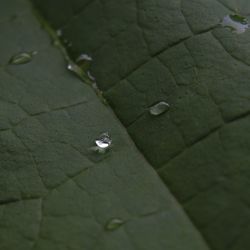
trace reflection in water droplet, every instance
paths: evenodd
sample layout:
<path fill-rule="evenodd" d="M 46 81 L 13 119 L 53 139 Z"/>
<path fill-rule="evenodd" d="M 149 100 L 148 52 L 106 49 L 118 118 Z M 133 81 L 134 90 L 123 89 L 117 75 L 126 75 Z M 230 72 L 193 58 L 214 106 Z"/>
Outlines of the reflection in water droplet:
<path fill-rule="evenodd" d="M 163 101 L 159 102 L 151 107 L 150 107 L 149 111 L 151 115 L 157 116 L 160 115 L 169 110 L 170 106 L 169 104 Z"/>
<path fill-rule="evenodd" d="M 110 220 L 109 220 L 105 226 L 105 229 L 111 231 L 112 231 L 118 228 L 123 224 L 124 224 L 124 221 L 118 218 L 114 218 Z"/>
<path fill-rule="evenodd" d="M 96 146 L 102 149 L 108 149 L 111 145 L 112 141 L 111 138 L 107 132 L 103 133 L 95 140 L 95 144 L 98 145 Z"/>
<path fill-rule="evenodd" d="M 30 62 L 37 53 L 37 51 L 32 51 L 30 52 L 23 52 L 19 54 L 13 56 L 9 61 L 10 64 L 16 64 L 14 65 L 23 64 Z"/>
<path fill-rule="evenodd" d="M 244 17 L 236 14 L 232 14 L 224 17 L 222 22 L 221 23 L 222 26 L 228 28 L 234 33 L 240 34 L 245 32 L 249 27 L 248 21 L 247 18 Z"/>

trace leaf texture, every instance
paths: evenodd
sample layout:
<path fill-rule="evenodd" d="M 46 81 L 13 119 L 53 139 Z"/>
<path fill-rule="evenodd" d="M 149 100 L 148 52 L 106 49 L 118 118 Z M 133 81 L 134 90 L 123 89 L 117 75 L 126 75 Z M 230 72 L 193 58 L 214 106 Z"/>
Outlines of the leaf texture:
<path fill-rule="evenodd" d="M 154 167 L 175 196 L 185 209 L 212 249 L 221 250 L 244 250 L 250 248 L 250 241 L 248 236 L 250 232 L 250 184 L 249 180 L 250 172 L 250 116 L 250 87 L 249 83 L 250 75 L 250 30 L 240 35 L 233 33 L 219 25 L 225 15 L 237 13 L 248 17 L 250 12 L 250 3 L 246 0 L 168 0 L 137 0 L 109 1 L 101 0 L 81 2 L 73 1 L 54 1 L 53 5 L 60 6 L 66 5 L 71 12 L 60 19 L 55 12 L 51 13 L 52 3 L 48 1 L 33 0 L 55 29 L 61 29 L 64 37 L 71 41 L 73 45 L 70 52 L 73 57 L 85 52 L 93 57 L 92 72 L 109 103 L 142 153 Z M 148 108 L 158 101 L 166 101 L 171 105 L 170 111 L 156 118 L 149 115 Z"/>
<path fill-rule="evenodd" d="M 47 33 L 40 26 L 27 0 L 10 0 L 0 2 L 1 19 L 0 24 L 1 35 L 0 48 L 1 53 L 0 62 L 0 219 L 0 250 L 82 250 L 143 249 L 202 250 L 208 249 L 204 240 L 155 172 L 136 148 L 124 128 L 117 119 L 109 107 L 104 105 L 90 86 L 82 82 L 67 70 L 63 56 L 53 44 Z M 101 158 L 89 151 L 90 147 L 94 146 L 94 140 L 101 133 L 107 131 L 113 138 L 113 148 Z M 23 64 L 12 65 L 8 63 L 10 58 L 17 53 L 37 51 L 32 60 Z M 67 3 L 62 1 L 63 8 L 58 13 L 58 22 L 73 15 Z M 110 232 L 105 230 L 106 222 L 118 218 L 124 222 L 119 228 Z M 76 5 L 74 10 L 78 10 L 77 1 L 73 1 Z M 51 13 L 57 10 L 50 9 Z"/>

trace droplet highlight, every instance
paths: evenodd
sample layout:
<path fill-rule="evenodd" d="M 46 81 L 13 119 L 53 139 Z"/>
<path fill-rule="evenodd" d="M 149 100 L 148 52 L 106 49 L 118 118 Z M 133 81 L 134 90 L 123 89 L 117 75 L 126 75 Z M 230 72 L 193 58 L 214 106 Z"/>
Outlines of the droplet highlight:
<path fill-rule="evenodd" d="M 234 33 L 240 34 L 245 32 L 249 27 L 248 21 L 246 17 L 236 14 L 231 14 L 226 16 L 225 16 L 222 21 L 221 24 L 223 27 L 228 28 Z"/>
<path fill-rule="evenodd" d="M 124 224 L 124 221 L 118 218 L 112 218 L 114 219 L 109 220 L 105 226 L 105 229 L 109 231 L 112 231 L 117 229 L 122 225 Z"/>
<path fill-rule="evenodd" d="M 95 142 L 96 146 L 101 149 L 105 149 L 105 150 L 109 148 L 111 146 L 112 142 L 112 140 L 110 136 L 107 132 L 103 133 L 95 140 Z"/>
<path fill-rule="evenodd" d="M 159 102 L 149 108 L 149 113 L 154 116 L 157 116 L 162 114 L 169 110 L 170 106 L 169 104 L 163 101 L 162 101 L 160 102 Z"/>
<path fill-rule="evenodd" d="M 13 65 L 24 64 L 29 63 L 37 53 L 37 51 L 33 51 L 29 52 L 23 52 L 19 54 L 12 56 L 9 61 L 9 64 L 15 64 Z"/>

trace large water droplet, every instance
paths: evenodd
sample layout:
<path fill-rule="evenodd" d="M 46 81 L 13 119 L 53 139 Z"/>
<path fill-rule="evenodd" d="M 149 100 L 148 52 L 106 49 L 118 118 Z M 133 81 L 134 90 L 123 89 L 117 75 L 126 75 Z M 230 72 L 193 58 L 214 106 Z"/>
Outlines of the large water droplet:
<path fill-rule="evenodd" d="M 161 101 L 150 107 L 149 111 L 151 115 L 157 116 L 162 114 L 169 110 L 170 106 L 169 104 L 163 101 Z"/>
<path fill-rule="evenodd" d="M 104 133 L 103 133 L 95 140 L 95 144 L 101 149 L 105 149 L 105 150 L 109 148 L 111 146 L 112 140 L 108 133 L 106 132 Z"/>
<path fill-rule="evenodd" d="M 37 51 L 34 51 L 30 52 L 23 52 L 19 54 L 12 56 L 10 60 L 9 61 L 10 64 L 16 64 L 14 65 L 29 63 L 37 53 Z"/>
<path fill-rule="evenodd" d="M 114 218 L 110 220 L 109 220 L 105 226 L 105 229 L 111 231 L 112 231 L 118 228 L 123 224 L 124 224 L 124 221 L 118 218 Z"/>
<path fill-rule="evenodd" d="M 228 28 L 234 33 L 240 34 L 245 32 L 249 27 L 248 21 L 247 18 L 244 17 L 237 14 L 231 14 L 224 17 L 222 22 L 221 23 L 222 26 Z"/>
<path fill-rule="evenodd" d="M 111 148 L 112 140 L 108 133 L 107 132 L 100 134 L 99 137 L 95 139 L 95 144 L 97 145 L 89 147 L 87 153 L 89 159 L 95 162 L 98 162 L 105 159 L 106 158 L 110 155 L 110 151 L 109 149 Z"/>

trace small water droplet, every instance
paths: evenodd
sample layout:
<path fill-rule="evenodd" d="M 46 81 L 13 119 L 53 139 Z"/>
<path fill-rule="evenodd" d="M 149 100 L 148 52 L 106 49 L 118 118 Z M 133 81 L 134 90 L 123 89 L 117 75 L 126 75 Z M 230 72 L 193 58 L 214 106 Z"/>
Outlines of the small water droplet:
<path fill-rule="evenodd" d="M 114 219 L 109 220 L 105 226 L 105 229 L 111 231 L 112 231 L 118 228 L 125 223 L 124 222 L 124 221 L 118 218 L 112 218 Z"/>
<path fill-rule="evenodd" d="M 30 52 L 23 52 L 19 54 L 12 56 L 9 61 L 10 64 L 16 64 L 14 65 L 29 63 L 37 53 L 37 51 L 32 51 Z"/>
<path fill-rule="evenodd" d="M 169 104 L 163 101 L 161 101 L 150 107 L 149 111 L 151 115 L 157 116 L 162 114 L 169 110 L 170 106 Z"/>
<path fill-rule="evenodd" d="M 106 132 L 104 133 L 103 133 L 95 140 L 95 144 L 101 149 L 105 149 L 105 150 L 109 148 L 111 146 L 112 140 L 108 133 Z"/>
<path fill-rule="evenodd" d="M 76 60 L 76 64 L 80 67 L 82 67 L 80 68 L 86 72 L 87 70 L 88 72 L 88 70 L 93 59 L 90 56 L 86 54 L 81 54 Z"/>
<path fill-rule="evenodd" d="M 56 35 L 59 37 L 63 36 L 62 35 L 62 31 L 63 30 L 59 29 L 56 31 Z"/>
<path fill-rule="evenodd" d="M 231 14 L 224 17 L 222 22 L 221 23 L 222 26 L 228 28 L 234 33 L 240 34 L 245 32 L 249 27 L 248 21 L 246 17 L 241 16 L 237 14 Z"/>
<path fill-rule="evenodd" d="M 69 62 L 67 66 L 67 69 L 71 71 L 77 75 L 77 76 L 81 77 L 82 75 L 82 71 L 80 67 L 73 62 Z"/>
<path fill-rule="evenodd" d="M 101 133 L 98 138 L 96 138 L 94 142 L 97 145 L 89 147 L 87 153 L 89 159 L 95 162 L 97 162 L 101 161 L 110 156 L 110 151 L 109 149 L 111 148 L 112 140 L 108 133 L 106 131 L 105 133 Z"/>
<path fill-rule="evenodd" d="M 76 60 L 77 63 L 79 63 L 83 61 L 85 62 L 86 61 L 92 61 L 93 60 L 92 57 L 88 56 L 90 55 L 85 54 L 81 54 Z"/>

